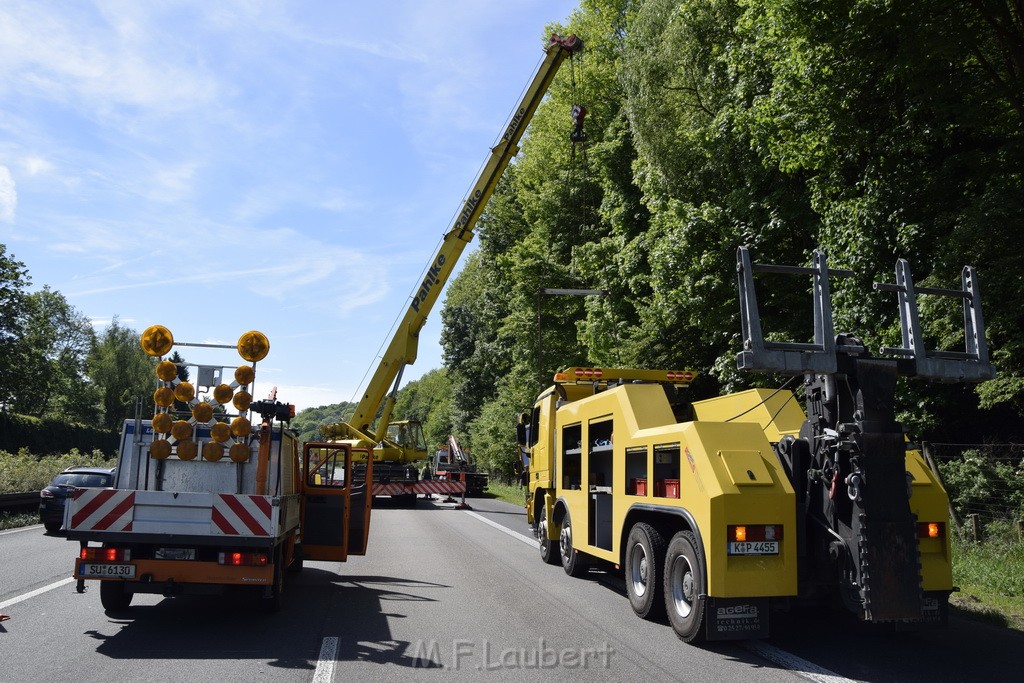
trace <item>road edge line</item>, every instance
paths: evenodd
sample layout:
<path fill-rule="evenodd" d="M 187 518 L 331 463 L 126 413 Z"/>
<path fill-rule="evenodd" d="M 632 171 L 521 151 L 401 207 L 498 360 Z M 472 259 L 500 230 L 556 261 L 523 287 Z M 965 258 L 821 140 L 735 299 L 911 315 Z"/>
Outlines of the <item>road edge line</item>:
<path fill-rule="evenodd" d="M 748 651 L 815 683 L 857 683 L 852 679 L 847 678 L 767 643 L 759 641 L 746 641 L 740 645 Z"/>
<path fill-rule="evenodd" d="M 31 526 L 19 527 L 0 531 L 0 536 L 11 534 L 19 532 L 37 529 L 42 527 L 42 524 L 29 525 Z"/>
<path fill-rule="evenodd" d="M 521 541 L 532 547 L 536 546 L 537 542 L 536 539 L 528 537 L 515 531 L 501 525 L 477 513 L 468 510 L 464 513 L 469 515 L 511 536 L 516 539 Z"/>
<path fill-rule="evenodd" d="M 0 610 L 36 596 L 76 581 L 76 578 L 67 578 L 48 585 L 2 602 L 0 602 Z"/>

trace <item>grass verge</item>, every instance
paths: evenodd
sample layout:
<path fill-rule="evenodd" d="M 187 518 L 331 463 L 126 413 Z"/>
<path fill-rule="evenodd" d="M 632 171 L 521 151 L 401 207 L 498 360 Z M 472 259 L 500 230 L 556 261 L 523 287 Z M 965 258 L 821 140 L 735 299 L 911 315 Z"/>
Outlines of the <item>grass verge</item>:
<path fill-rule="evenodd" d="M 1006 627 L 1024 631 L 1024 543 L 1010 539 L 997 537 L 978 544 L 955 540 L 953 548 L 953 574 L 954 584 L 960 587 L 960 592 L 952 595 L 950 601 L 954 614 Z"/>
<path fill-rule="evenodd" d="M 524 506 L 525 496 L 525 488 L 517 484 L 506 484 L 491 480 L 488 484 L 487 494 L 494 498 L 520 506 Z"/>
<path fill-rule="evenodd" d="M 38 513 L 24 513 L 0 512 L 0 530 L 3 530 L 28 526 L 41 523 L 40 522 Z"/>

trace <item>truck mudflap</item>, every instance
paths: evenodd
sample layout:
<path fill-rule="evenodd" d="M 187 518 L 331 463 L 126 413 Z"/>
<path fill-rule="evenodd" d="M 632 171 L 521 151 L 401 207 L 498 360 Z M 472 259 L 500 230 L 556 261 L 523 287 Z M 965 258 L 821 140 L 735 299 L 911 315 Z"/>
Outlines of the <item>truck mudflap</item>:
<path fill-rule="evenodd" d="M 374 483 L 372 490 L 372 496 L 394 496 L 406 494 L 435 494 L 439 495 L 450 494 L 460 494 L 466 491 L 465 483 L 458 481 L 426 480 L 413 483 Z"/>
<path fill-rule="evenodd" d="M 706 628 L 706 640 L 723 640 L 756 639 L 768 637 L 770 624 L 769 613 L 770 607 L 769 598 L 719 598 L 707 596 L 705 600 Z"/>

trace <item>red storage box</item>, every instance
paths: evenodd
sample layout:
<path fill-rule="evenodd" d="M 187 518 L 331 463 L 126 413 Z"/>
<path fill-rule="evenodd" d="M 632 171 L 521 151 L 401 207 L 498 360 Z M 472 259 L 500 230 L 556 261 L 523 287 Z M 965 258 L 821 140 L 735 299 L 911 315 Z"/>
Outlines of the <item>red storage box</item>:
<path fill-rule="evenodd" d="M 646 478 L 635 478 L 631 480 L 631 494 L 639 496 L 647 496 L 646 487 L 647 482 Z"/>
<path fill-rule="evenodd" d="M 658 497 L 673 498 L 680 498 L 679 491 L 679 479 L 665 479 L 663 480 L 655 480 L 654 485 L 654 496 Z"/>

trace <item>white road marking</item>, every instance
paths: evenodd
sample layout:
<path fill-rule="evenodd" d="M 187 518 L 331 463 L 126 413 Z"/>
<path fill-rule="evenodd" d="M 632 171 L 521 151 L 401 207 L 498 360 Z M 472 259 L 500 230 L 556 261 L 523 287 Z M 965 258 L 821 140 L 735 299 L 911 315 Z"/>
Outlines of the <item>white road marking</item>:
<path fill-rule="evenodd" d="M 0 609 L 16 604 L 41 594 L 47 592 L 76 581 L 76 578 L 67 578 L 48 585 L 2 602 L 0 602 Z"/>
<path fill-rule="evenodd" d="M 537 546 L 537 540 L 514 531 L 503 526 L 481 515 L 471 511 L 464 511 L 469 515 L 523 542 L 532 547 Z"/>
<path fill-rule="evenodd" d="M 23 531 L 34 530 L 42 527 L 42 524 L 33 525 L 25 527 L 21 527 L 9 530 L 0 531 L 0 536 L 5 535 L 11 534 Z"/>
<path fill-rule="evenodd" d="M 741 645 L 749 651 L 794 673 L 808 680 L 818 683 L 855 683 L 854 679 L 849 679 L 771 645 L 760 641 L 747 641 Z M 467 514 L 533 547 L 537 544 L 536 539 L 528 537 L 505 527 L 500 524 L 472 511 L 466 511 Z"/>
<path fill-rule="evenodd" d="M 330 683 L 333 679 L 334 667 L 338 652 L 339 640 L 337 637 L 325 637 L 323 640 L 313 678 L 313 683 Z"/>
<path fill-rule="evenodd" d="M 781 666 L 808 680 L 818 683 L 854 683 L 853 679 L 844 677 L 771 645 L 760 641 L 746 641 L 741 645 L 747 650 L 765 659 Z"/>

